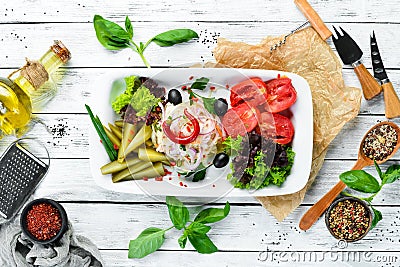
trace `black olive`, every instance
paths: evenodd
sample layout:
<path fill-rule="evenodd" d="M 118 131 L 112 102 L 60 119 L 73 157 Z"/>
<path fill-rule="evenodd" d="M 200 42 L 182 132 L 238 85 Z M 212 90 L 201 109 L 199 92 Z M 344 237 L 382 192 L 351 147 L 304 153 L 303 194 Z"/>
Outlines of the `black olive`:
<path fill-rule="evenodd" d="M 180 92 L 176 89 L 171 89 L 168 93 L 168 101 L 173 104 L 176 105 L 180 104 L 181 102 L 182 104 L 182 96 Z"/>
<path fill-rule="evenodd" d="M 229 160 L 229 156 L 225 153 L 218 153 L 215 157 L 213 161 L 213 163 L 216 168 L 220 168 L 224 167 L 228 164 Z"/>
<path fill-rule="evenodd" d="M 218 98 L 214 103 L 214 109 L 216 113 L 219 116 L 224 116 L 228 109 L 228 105 L 227 101 L 223 98 Z"/>

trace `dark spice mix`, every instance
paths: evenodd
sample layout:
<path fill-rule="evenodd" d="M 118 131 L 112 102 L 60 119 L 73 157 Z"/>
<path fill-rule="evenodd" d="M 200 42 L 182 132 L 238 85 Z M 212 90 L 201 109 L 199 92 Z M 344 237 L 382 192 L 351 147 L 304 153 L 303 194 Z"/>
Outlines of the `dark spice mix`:
<path fill-rule="evenodd" d="M 335 207 L 333 207 L 328 216 L 328 223 L 333 235 L 339 239 L 343 239 L 349 241 L 353 241 L 358 239 L 362 237 L 368 230 L 370 223 L 369 211 L 361 204 L 359 202 L 346 199 L 348 200 L 339 201 Z"/>
<path fill-rule="evenodd" d="M 373 160 L 381 161 L 388 157 L 393 151 L 396 146 L 398 140 L 398 136 L 396 130 L 391 126 L 387 124 L 382 124 L 369 132 L 366 137 L 363 143 L 362 148 L 364 155 Z"/>
<path fill-rule="evenodd" d="M 61 230 L 62 222 L 60 212 L 56 208 L 51 205 L 47 203 L 41 203 L 32 206 L 31 210 L 27 214 L 27 230 L 37 239 L 43 241 L 48 240 L 52 238 L 57 235 L 57 233 Z"/>

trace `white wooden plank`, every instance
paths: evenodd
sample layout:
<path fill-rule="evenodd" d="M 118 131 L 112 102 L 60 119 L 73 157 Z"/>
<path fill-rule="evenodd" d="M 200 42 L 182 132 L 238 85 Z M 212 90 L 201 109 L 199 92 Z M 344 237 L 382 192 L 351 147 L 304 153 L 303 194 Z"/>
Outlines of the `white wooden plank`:
<path fill-rule="evenodd" d="M 69 66 L 74 67 L 111 67 L 144 66 L 138 55 L 128 49 L 118 52 L 112 52 L 103 48 L 96 38 L 92 23 L 52 23 L 48 24 L 0 24 L 0 30 L 3 34 L 0 40 L 0 57 L 1 67 L 19 67 L 24 64 L 24 57 L 37 58 L 41 56 L 54 39 L 61 39 L 71 51 L 72 57 Z M 253 44 L 259 43 L 261 39 L 268 35 L 281 35 L 289 32 L 299 25 L 295 22 L 264 22 L 231 22 L 225 23 L 203 22 L 173 22 L 169 23 L 159 22 L 137 22 L 133 25 L 136 33 L 134 40 L 144 42 L 158 33 L 175 28 L 192 28 L 200 34 L 200 40 L 167 48 L 161 48 L 154 44 L 150 45 L 144 53 L 152 66 L 179 66 L 212 60 L 212 50 L 215 45 L 215 34 L 236 41 L 241 41 Z M 400 41 L 400 36 L 396 33 L 400 32 L 400 24 L 379 24 L 341 23 L 340 25 L 357 41 L 364 53 L 364 62 L 367 67 L 371 67 L 369 43 L 369 35 L 374 29 L 376 34 L 383 60 L 386 68 L 397 68 L 400 64 L 400 52 L 394 48 Z M 328 39 L 329 44 L 333 47 L 332 40 Z"/>
<path fill-rule="evenodd" d="M 11 22 L 85 22 L 91 20 L 95 13 L 123 21 L 127 14 L 135 21 L 253 21 L 301 21 L 306 19 L 291 0 L 278 1 L 268 0 L 254 0 L 246 1 L 246 5 L 240 0 L 205 1 L 197 0 L 188 1 L 176 0 L 172 2 L 160 1 L 133 2 L 120 0 L 112 1 L 64 1 L 60 0 L 46 1 L 9 1 L 2 4 L 0 16 L 0 22 L 6 23 Z M 397 15 L 400 11 L 397 0 L 383 1 L 373 0 L 367 1 L 357 0 L 323 1 L 313 0 L 310 3 L 323 19 L 327 22 L 335 21 L 346 22 L 400 22 Z"/>
<path fill-rule="evenodd" d="M 95 180 L 91 175 L 89 159 L 54 159 L 51 163 L 49 173 L 35 192 L 35 197 L 48 197 L 62 201 L 74 201 L 78 200 L 87 202 L 94 201 L 127 202 L 133 203 L 156 202 L 164 198 L 154 198 L 145 194 L 141 195 L 130 194 L 115 192 L 97 186 Z M 316 179 L 311 188 L 306 195 L 303 204 L 310 205 L 314 203 L 334 185 L 338 180 L 340 173 L 350 169 L 354 164 L 355 160 L 349 161 L 327 160 Z M 386 186 L 380 194 L 374 199 L 374 204 L 383 205 L 400 205 L 398 194 L 398 186 Z M 254 198 L 248 197 L 235 198 L 230 197 L 219 199 L 216 203 L 224 203 L 228 200 L 230 203 L 253 204 L 259 204 Z M 374 175 L 376 173 L 372 166 L 365 169 Z M 381 169 L 385 170 L 393 161 L 383 165 Z"/>
<path fill-rule="evenodd" d="M 332 247 L 337 246 L 337 240 L 330 235 L 322 218 L 307 232 L 299 230 L 297 224 L 302 215 L 306 211 L 306 207 L 301 207 L 296 210 L 280 224 L 266 211 L 260 206 L 232 206 L 229 216 L 224 220 L 213 225 L 209 235 L 219 249 L 223 251 L 264 251 L 268 250 L 299 251 L 331 251 Z M 130 240 L 136 238 L 143 229 L 152 226 L 162 228 L 168 228 L 171 224 L 166 206 L 158 204 L 97 204 L 63 203 L 74 228 L 78 234 L 83 234 L 89 238 L 101 249 L 127 249 Z M 383 215 L 383 219 L 367 236 L 363 241 L 348 244 L 347 251 L 367 251 L 371 250 L 388 251 L 396 250 L 398 246 L 400 226 L 398 220 L 400 213 L 398 207 L 379 207 Z M 177 230 L 172 230 L 166 233 L 166 239 L 162 249 L 173 250 L 180 250 L 177 240 L 181 233 Z M 192 246 L 188 243 L 186 250 L 193 250 Z M 195 209 L 191 209 L 192 214 Z"/>
<path fill-rule="evenodd" d="M 34 124 L 30 131 L 25 136 L 36 138 L 45 145 L 49 152 L 51 158 L 88 158 L 89 155 L 88 146 L 89 127 L 92 127 L 89 116 L 85 114 L 78 115 L 72 114 L 61 115 L 57 114 L 45 114 L 47 115 L 40 116 L 39 123 Z M 2 151 L 13 141 L 17 138 L 13 136 L 8 136 L 0 140 L 0 147 Z"/>
<path fill-rule="evenodd" d="M 102 250 L 101 253 L 108 267 L 109 266 L 142 266 L 140 267 L 155 266 L 173 267 L 180 266 L 210 266 L 210 262 L 218 263 L 218 266 L 291 266 L 302 266 L 306 267 L 315 266 L 322 266 L 326 267 L 341 266 L 363 267 L 374 266 L 396 266 L 400 260 L 400 252 L 394 252 L 349 251 L 336 249 L 331 252 L 304 252 L 300 251 L 294 252 L 281 251 L 239 252 L 219 252 L 209 255 L 203 255 L 195 252 L 183 251 L 159 251 L 142 259 L 127 259 L 127 251 L 119 250 Z"/>

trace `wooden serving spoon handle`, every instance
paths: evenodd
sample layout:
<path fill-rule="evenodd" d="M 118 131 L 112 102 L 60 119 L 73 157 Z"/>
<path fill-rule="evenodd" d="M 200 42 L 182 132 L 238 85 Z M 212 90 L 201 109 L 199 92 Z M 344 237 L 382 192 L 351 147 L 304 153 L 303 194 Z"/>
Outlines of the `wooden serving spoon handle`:
<path fill-rule="evenodd" d="M 391 82 L 390 82 L 382 84 L 382 86 L 384 95 L 385 109 L 385 116 L 388 118 L 392 118 L 399 117 L 400 115 L 400 101 L 395 91 Z"/>
<path fill-rule="evenodd" d="M 325 24 L 317 13 L 311 6 L 308 2 L 307 0 L 294 0 L 294 2 L 299 9 L 305 16 L 308 20 L 312 26 L 319 34 L 324 41 L 329 38 L 332 34 L 332 33 Z"/>
<path fill-rule="evenodd" d="M 365 67 L 362 63 L 361 63 L 354 66 L 354 70 L 357 75 L 361 85 L 365 99 L 369 100 L 378 95 L 382 90 L 381 86 L 380 85 Z"/>
<path fill-rule="evenodd" d="M 304 214 L 299 223 L 299 228 L 304 231 L 309 229 L 314 224 L 330 205 L 335 199 L 346 187 L 345 182 L 344 184 L 341 180 L 329 191 L 317 202 Z M 359 170 L 363 168 L 369 164 L 360 157 L 359 158 L 356 163 L 351 170 Z"/>

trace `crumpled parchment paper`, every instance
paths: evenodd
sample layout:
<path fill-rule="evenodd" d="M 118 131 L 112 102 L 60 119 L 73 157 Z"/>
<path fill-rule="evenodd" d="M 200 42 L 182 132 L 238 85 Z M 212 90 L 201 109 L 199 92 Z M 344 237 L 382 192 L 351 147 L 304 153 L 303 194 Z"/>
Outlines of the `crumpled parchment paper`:
<path fill-rule="evenodd" d="M 323 164 L 328 146 L 346 123 L 358 115 L 360 107 L 362 94 L 360 89 L 345 86 L 342 74 L 342 64 L 330 47 L 318 34 L 312 27 L 308 27 L 288 37 L 285 44 L 271 53 L 270 48 L 273 44 L 278 43 L 284 37 L 266 37 L 259 45 L 252 45 L 240 42 L 233 42 L 220 38 L 213 53 L 217 63 L 234 68 L 246 68 L 279 70 L 296 73 L 306 79 L 310 86 L 312 93 L 314 114 L 314 130 L 313 157 L 311 172 L 307 185 L 302 190 L 293 194 L 269 197 L 257 197 L 258 201 L 280 222 L 300 205 L 304 198 L 306 192 L 313 182 Z"/>

